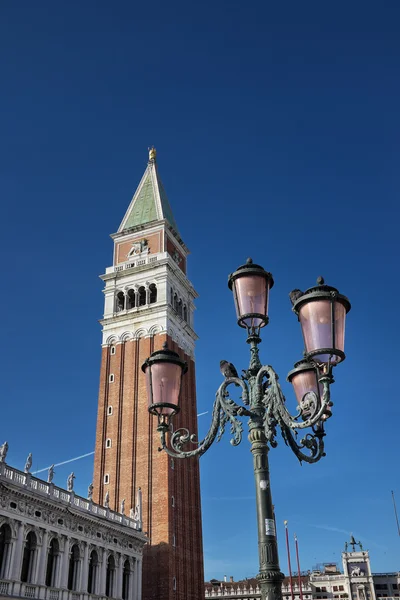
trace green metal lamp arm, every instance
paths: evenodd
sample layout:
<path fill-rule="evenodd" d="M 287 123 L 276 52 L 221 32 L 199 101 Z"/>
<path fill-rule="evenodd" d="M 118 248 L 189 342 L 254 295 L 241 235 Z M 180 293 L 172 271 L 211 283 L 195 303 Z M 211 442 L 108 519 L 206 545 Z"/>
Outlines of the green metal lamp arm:
<path fill-rule="evenodd" d="M 248 389 L 247 385 L 243 380 L 233 377 L 225 380 L 218 389 L 213 407 L 211 424 L 208 432 L 202 441 L 197 441 L 195 434 L 190 434 L 189 430 L 185 428 L 179 428 L 170 435 L 169 446 L 167 440 L 167 435 L 170 430 L 167 424 L 161 423 L 158 428 L 160 432 L 161 442 L 161 448 L 158 449 L 166 451 L 169 456 L 176 458 L 184 458 L 200 456 L 208 450 L 215 440 L 219 441 L 225 431 L 225 425 L 229 422 L 231 426 L 230 429 L 232 435 L 231 444 L 235 446 L 239 444 L 242 439 L 243 427 L 241 421 L 237 419 L 237 416 L 250 415 L 249 411 L 244 407 L 237 404 L 230 398 L 227 391 L 227 387 L 232 384 L 242 387 L 242 400 L 247 403 L 248 393 Z M 194 450 L 188 451 L 183 451 L 183 446 L 189 442 L 197 446 Z"/>
<path fill-rule="evenodd" d="M 270 365 L 260 366 L 253 385 L 249 387 L 243 379 L 232 377 L 225 379 L 217 391 L 213 407 L 211 424 L 208 432 L 202 441 L 197 441 L 195 434 L 191 434 L 187 428 L 179 428 L 171 434 L 168 425 L 161 423 L 158 428 L 161 436 L 161 449 L 174 458 L 186 458 L 203 455 L 211 446 L 215 440 L 220 441 L 226 426 L 230 422 L 230 431 L 232 435 L 231 444 L 235 446 L 241 443 L 243 431 L 242 422 L 236 417 L 247 416 L 254 420 L 262 416 L 263 427 L 267 442 L 272 447 L 277 447 L 276 427 L 279 426 L 285 443 L 293 450 L 299 460 L 311 463 L 316 462 L 325 455 L 323 439 L 325 435 L 322 418 L 330 405 L 330 391 L 331 375 L 325 375 L 319 379 L 323 387 L 323 393 L 320 406 L 314 393 L 309 391 L 308 398 L 312 411 L 310 416 L 302 423 L 297 420 L 302 416 L 300 407 L 297 415 L 291 416 L 286 407 L 286 401 L 278 380 L 278 376 Z M 242 400 L 249 408 L 239 405 L 230 398 L 227 389 L 230 384 L 242 388 Z M 313 433 L 308 433 L 297 443 L 297 430 L 312 428 Z M 183 449 L 188 442 L 197 447 L 187 452 Z M 307 449 L 310 454 L 304 454 L 303 449 Z M 166 439 L 169 434 L 169 443 Z"/>
<path fill-rule="evenodd" d="M 330 396 L 330 383 L 333 381 L 331 375 L 324 375 L 319 380 L 323 387 L 323 392 L 320 407 L 315 392 L 308 392 L 307 398 L 311 405 L 312 411 L 309 417 L 303 422 L 297 422 L 301 415 L 301 408 L 299 407 L 297 415 L 292 416 L 286 408 L 286 400 L 279 383 L 279 378 L 277 374 L 271 366 L 267 365 L 261 368 L 256 378 L 257 394 L 266 410 L 270 415 L 275 417 L 281 427 L 284 425 L 291 430 L 305 429 L 318 424 L 323 416 L 331 405 Z M 263 377 L 267 377 L 266 387 L 263 381 Z"/>
<path fill-rule="evenodd" d="M 300 462 L 314 463 L 319 461 L 323 457 L 325 456 L 324 447 L 324 442 L 323 438 L 325 435 L 322 425 L 313 431 L 313 434 L 307 433 L 304 438 L 301 439 L 299 445 L 295 439 L 292 430 L 284 424 L 281 428 L 282 435 L 286 444 L 290 447 Z M 308 450 L 310 453 L 309 455 L 302 452 L 303 448 Z"/>
<path fill-rule="evenodd" d="M 283 439 L 301 462 L 315 463 L 325 455 L 323 438 L 325 435 L 323 423 L 323 416 L 328 412 L 328 408 L 331 404 L 330 397 L 330 385 L 332 378 L 331 374 L 324 375 L 319 380 L 323 387 L 323 392 L 320 406 L 316 394 L 312 392 L 307 393 L 307 400 L 311 408 L 311 415 L 303 422 L 297 422 L 301 415 L 301 408 L 299 407 L 298 414 L 293 416 L 287 411 L 285 398 L 278 381 L 278 376 L 271 366 L 267 365 L 260 368 L 256 378 L 256 385 L 258 400 L 263 405 L 265 412 L 263 421 L 266 438 L 272 447 L 276 447 L 276 426 L 280 427 Z M 298 430 L 312 428 L 312 433 L 308 433 L 297 443 L 296 438 Z M 262 382 L 266 376 L 268 382 Z M 308 454 L 304 453 L 303 449 L 308 450 Z"/>

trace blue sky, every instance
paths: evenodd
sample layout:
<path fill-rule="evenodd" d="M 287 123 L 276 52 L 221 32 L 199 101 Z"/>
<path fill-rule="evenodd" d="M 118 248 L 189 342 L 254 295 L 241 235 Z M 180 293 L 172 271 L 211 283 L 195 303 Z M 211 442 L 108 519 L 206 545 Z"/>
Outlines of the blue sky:
<path fill-rule="evenodd" d="M 0 301 L 2 320 L 2 412 L 0 438 L 10 442 L 9 461 L 20 468 L 31 451 L 36 470 L 93 450 L 100 357 L 100 326 L 103 298 L 99 276 L 111 263 L 112 245 L 108 235 L 116 230 L 146 165 L 148 145 L 157 146 L 159 169 L 183 237 L 190 249 L 189 275 L 200 295 L 196 311 L 198 412 L 209 411 L 220 379 L 219 359 L 232 360 L 239 370 L 247 366 L 248 352 L 243 332 L 237 326 L 226 276 L 250 256 L 274 274 L 275 282 L 270 301 L 270 324 L 262 336 L 261 359 L 277 369 L 291 408 L 295 397 L 284 378 L 302 352 L 301 333 L 287 296 L 290 289 L 311 287 L 319 274 L 351 299 L 353 307 L 347 322 L 346 362 L 337 369 L 333 390 L 334 416 L 327 424 L 327 457 L 316 465 L 301 466 L 283 442 L 269 454 L 282 566 L 286 571 L 283 519 L 298 536 L 303 570 L 323 561 L 337 561 L 351 530 L 370 549 L 373 571 L 398 570 L 400 549 L 391 502 L 390 489 L 400 498 L 398 428 L 400 409 L 397 390 L 399 277 L 398 266 L 400 95 L 400 5 L 396 2 L 236 2 L 151 2 L 33 2 L 2 3 L 0 24 L 2 141 L 0 148 L 2 291 Z M 225 438 L 202 459 L 202 497 L 206 577 L 250 576 L 257 572 L 256 528 L 251 457 L 246 439 L 234 449 Z M 91 456 L 74 464 L 77 491 L 85 494 L 92 472 Z M 64 486 L 71 465 L 57 468 L 55 483 Z M 199 418 L 201 433 L 206 432 L 209 414 Z"/>

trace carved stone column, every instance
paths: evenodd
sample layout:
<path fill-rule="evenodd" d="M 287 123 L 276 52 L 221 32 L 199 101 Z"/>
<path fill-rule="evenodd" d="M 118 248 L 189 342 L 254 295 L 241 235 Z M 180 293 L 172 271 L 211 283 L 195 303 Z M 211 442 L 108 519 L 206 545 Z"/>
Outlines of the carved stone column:
<path fill-rule="evenodd" d="M 61 558 L 60 586 L 63 589 L 67 589 L 68 582 L 69 564 L 69 556 L 70 546 L 69 537 L 65 536 L 63 547 L 64 549 Z"/>
<path fill-rule="evenodd" d="M 136 564 L 135 559 L 129 558 L 130 568 L 129 580 L 128 589 L 128 600 L 136 600 L 136 589 L 135 585 L 136 581 L 135 582 Z"/>
<path fill-rule="evenodd" d="M 123 573 L 123 565 L 124 561 L 123 559 L 123 555 L 119 555 L 118 560 L 118 564 L 116 570 L 116 598 L 120 599 L 122 596 Z"/>
<path fill-rule="evenodd" d="M 88 542 L 85 542 L 84 550 L 84 554 L 83 558 L 81 576 L 80 589 L 83 593 L 87 591 L 88 579 L 89 557 L 89 546 Z"/>
<path fill-rule="evenodd" d="M 20 522 L 18 532 L 16 543 L 13 547 L 12 566 L 12 579 L 19 581 L 21 573 L 22 554 L 23 550 L 24 536 L 25 527 L 24 523 Z"/>
<path fill-rule="evenodd" d="M 61 587 L 61 582 L 60 584 L 61 579 L 62 559 L 63 554 L 62 553 L 61 549 L 59 547 L 59 551 L 55 556 L 55 563 L 54 563 L 52 579 L 51 583 L 51 587 L 56 588 Z"/>
<path fill-rule="evenodd" d="M 142 558 L 138 558 L 136 562 L 137 578 L 136 600 L 141 600 L 142 596 Z"/>
<path fill-rule="evenodd" d="M 100 571 L 100 575 L 99 588 L 96 592 L 97 594 L 101 596 L 105 596 L 106 586 L 106 581 L 107 559 L 107 554 L 105 549 L 103 549 L 102 554 L 102 559 Z"/>
<path fill-rule="evenodd" d="M 16 545 L 17 541 L 17 537 L 12 537 L 10 541 L 5 545 L 5 553 L 6 561 L 3 568 L 3 572 L 0 574 L 2 579 L 12 579 L 12 567 L 13 563 L 12 560 L 13 550 Z"/>
<path fill-rule="evenodd" d="M 147 281 L 145 284 L 146 301 L 146 305 L 150 304 L 150 293 L 149 284 Z"/>
<path fill-rule="evenodd" d="M 38 573 L 37 582 L 40 586 L 45 584 L 45 577 L 47 561 L 48 551 L 48 532 L 49 531 L 45 530 L 43 536 L 42 544 L 38 559 L 39 561 Z"/>
<path fill-rule="evenodd" d="M 96 547 L 96 551 L 98 559 L 98 561 L 95 567 L 94 574 L 95 587 L 94 588 L 94 594 L 99 595 L 100 595 L 101 577 L 101 567 L 102 563 L 100 562 L 101 560 L 101 554 L 99 548 Z"/>
<path fill-rule="evenodd" d="M 138 558 L 135 558 L 134 561 L 133 569 L 133 573 L 131 575 L 131 592 L 129 598 L 129 600 L 140 600 L 141 598 L 142 597 L 138 595 Z"/>

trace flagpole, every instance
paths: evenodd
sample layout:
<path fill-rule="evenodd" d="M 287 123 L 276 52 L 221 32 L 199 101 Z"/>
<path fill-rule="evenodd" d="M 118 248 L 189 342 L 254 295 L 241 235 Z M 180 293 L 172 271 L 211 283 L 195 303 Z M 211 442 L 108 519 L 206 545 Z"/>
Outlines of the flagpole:
<path fill-rule="evenodd" d="M 398 531 L 399 537 L 400 535 L 400 527 L 399 522 L 396 505 L 394 493 L 392 490 L 392 496 L 394 508 L 395 515 Z"/>
<path fill-rule="evenodd" d="M 286 519 L 284 522 L 286 533 L 286 542 L 288 559 L 289 579 L 290 580 L 291 600 L 294 600 L 293 585 L 291 566 L 290 554 L 289 543 L 288 528 L 287 526 L 288 522 Z"/>
<path fill-rule="evenodd" d="M 302 586 L 300 570 L 299 556 L 298 547 L 298 540 L 296 534 L 294 534 L 295 544 L 296 551 L 296 555 L 298 574 L 299 589 L 300 595 L 300 600 L 303 600 Z"/>

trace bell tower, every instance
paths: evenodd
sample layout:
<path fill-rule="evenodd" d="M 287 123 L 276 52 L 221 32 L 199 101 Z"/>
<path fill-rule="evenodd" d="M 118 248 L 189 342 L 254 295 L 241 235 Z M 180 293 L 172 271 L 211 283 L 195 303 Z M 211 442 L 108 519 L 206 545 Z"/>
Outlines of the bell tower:
<path fill-rule="evenodd" d="M 103 504 L 106 496 L 111 509 L 128 512 L 134 508 L 138 488 L 142 493 L 143 530 L 150 540 L 145 549 L 143 567 L 143 600 L 203 600 L 203 565 L 199 467 L 198 459 L 180 461 L 158 451 L 159 439 L 155 421 L 148 412 L 145 378 L 140 366 L 152 352 L 162 348 L 164 341 L 188 363 L 188 372 L 184 379 L 181 400 L 185 424 L 193 433 L 197 433 L 194 348 L 197 337 L 193 328 L 194 299 L 198 296 L 186 274 L 188 249 L 181 238 L 157 168 L 156 151 L 151 148 L 147 167 L 117 232 L 111 236 L 114 241 L 113 263 L 101 277 L 104 283 L 105 308 L 102 322 L 102 353 L 94 467 L 94 501 Z M 177 417 L 176 427 L 182 426 Z"/>

